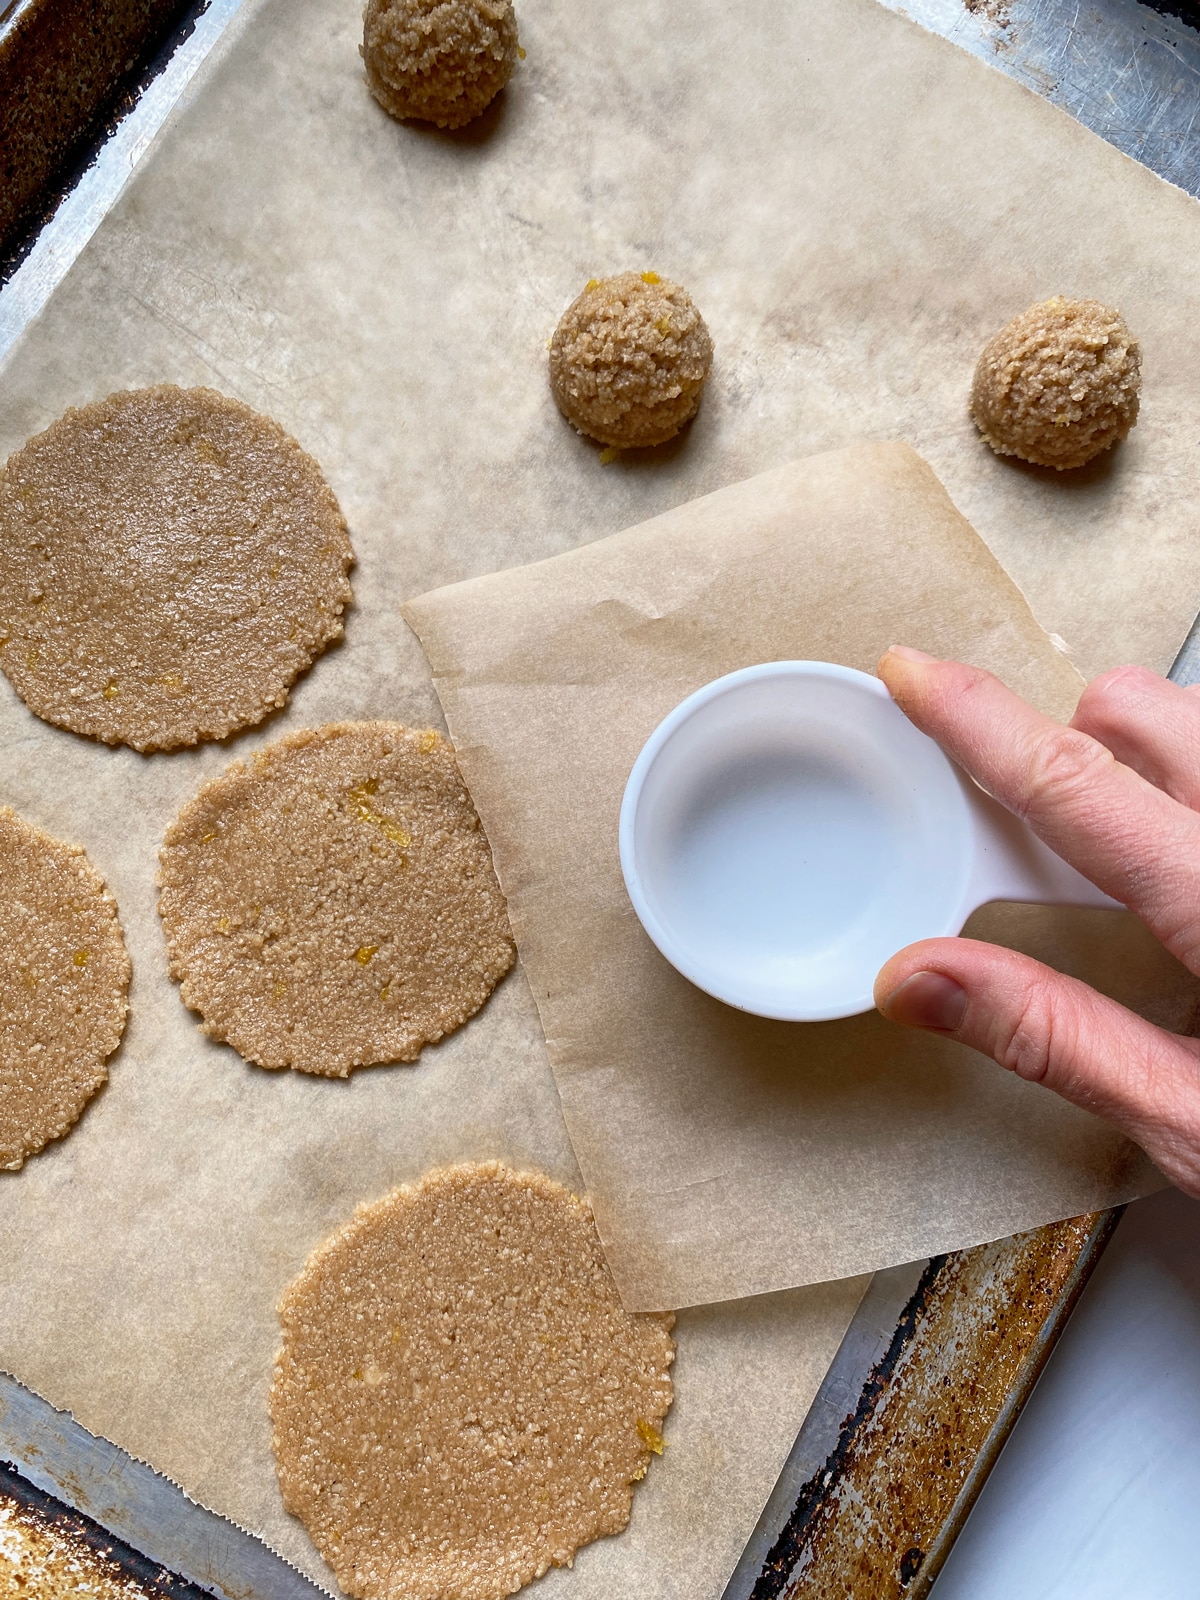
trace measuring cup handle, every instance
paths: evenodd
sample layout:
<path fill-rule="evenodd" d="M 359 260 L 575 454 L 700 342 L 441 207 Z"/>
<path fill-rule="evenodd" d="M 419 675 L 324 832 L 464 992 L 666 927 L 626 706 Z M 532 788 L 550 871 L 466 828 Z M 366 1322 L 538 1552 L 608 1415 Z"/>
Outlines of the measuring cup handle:
<path fill-rule="evenodd" d="M 976 820 L 976 852 L 970 889 L 970 909 L 998 900 L 1037 904 L 1123 909 L 1119 902 L 1109 897 L 1044 844 L 1022 821 L 966 779 L 968 796 Z"/>

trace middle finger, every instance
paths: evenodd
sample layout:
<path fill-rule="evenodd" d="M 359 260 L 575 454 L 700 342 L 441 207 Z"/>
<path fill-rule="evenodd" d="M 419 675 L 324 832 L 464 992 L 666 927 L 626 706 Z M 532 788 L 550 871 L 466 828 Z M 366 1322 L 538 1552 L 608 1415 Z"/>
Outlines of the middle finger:
<path fill-rule="evenodd" d="M 878 670 L 902 710 L 990 793 L 1027 822 L 1049 846 L 1110 895 L 1131 908 L 1169 949 L 1193 971 L 1200 970 L 1200 818 L 1116 759 L 1106 747 L 1085 733 L 1064 727 L 1035 710 L 988 672 L 952 661 L 934 661 L 888 651 Z"/>

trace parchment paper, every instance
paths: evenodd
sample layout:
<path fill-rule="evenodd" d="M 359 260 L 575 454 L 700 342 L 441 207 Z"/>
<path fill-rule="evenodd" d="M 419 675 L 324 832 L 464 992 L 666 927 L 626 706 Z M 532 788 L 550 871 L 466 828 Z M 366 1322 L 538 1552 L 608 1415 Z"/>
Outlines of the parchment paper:
<path fill-rule="evenodd" d="M 0 681 L 0 799 L 89 849 L 117 892 L 135 963 L 133 1023 L 107 1089 L 69 1140 L 0 1183 L 0 1363 L 318 1571 L 311 1549 L 279 1507 L 266 1447 L 265 1399 L 277 1296 L 312 1244 L 353 1205 L 433 1161 L 488 1152 L 573 1173 L 534 1010 L 518 975 L 461 1034 L 414 1069 L 363 1073 L 347 1086 L 265 1076 L 199 1037 L 167 980 L 152 899 L 153 854 L 166 821 L 202 778 L 287 728 L 355 714 L 438 719 L 425 661 L 398 616 L 401 600 L 444 583 L 551 555 L 797 456 L 860 438 L 908 438 L 920 447 L 1086 670 L 1128 657 L 1166 665 L 1196 606 L 1197 208 L 1012 83 L 869 1 L 643 0 L 518 0 L 527 62 L 483 125 L 454 137 L 392 124 L 364 90 L 358 54 L 361 0 L 250 0 L 96 237 L 0 373 L 0 456 L 72 405 L 127 384 L 208 382 L 278 417 L 322 463 L 346 510 L 360 559 L 346 646 L 316 666 L 281 719 L 225 748 L 148 760 L 95 748 L 35 722 Z M 672 1447 L 648 1477 L 629 1536 L 586 1551 L 574 1572 L 545 1579 L 577 1593 L 717 1594 L 856 1299 L 853 1284 L 683 1317 Z M 969 373 L 982 338 L 1028 300 L 1064 288 L 1118 302 L 1144 341 L 1148 385 L 1142 425 L 1118 457 L 1068 485 L 1003 464 L 976 441 L 964 410 Z M 604 467 L 556 414 L 545 385 L 545 339 L 587 276 L 650 264 L 688 284 L 714 332 L 718 364 L 697 426 L 673 449 Z"/>
<path fill-rule="evenodd" d="M 892 1026 L 875 1013 L 837 1023 L 795 1025 L 754 1018 L 710 999 L 675 972 L 648 940 L 627 899 L 616 849 L 623 786 L 640 747 L 667 711 L 704 682 L 760 660 L 829 659 L 870 671 L 893 638 L 988 667 L 1053 716 L 1068 717 L 1083 684 L 921 460 L 904 445 L 872 445 L 780 468 L 572 553 L 440 590 L 404 607 L 425 646 L 466 778 L 488 832 L 524 964 L 542 1019 L 570 1133 L 625 1303 L 644 1309 L 717 1300 L 831 1278 L 967 1246 L 1128 1199 L 1162 1183 L 1146 1159 L 1107 1125 L 951 1042 Z M 1191 1021 L 1199 986 L 1127 913 L 1006 907 L 979 915 L 976 931 L 1027 950 L 1180 1028 Z"/>
<path fill-rule="evenodd" d="M 169 819 L 203 779 L 283 730 L 342 716 L 393 716 L 441 724 L 432 690 L 407 698 L 386 669 L 386 631 L 376 622 L 374 652 L 336 651 L 305 680 L 285 718 L 233 746 L 152 759 L 95 746 L 34 720 L 10 695 L 0 696 L 0 794 L 27 818 L 86 847 L 116 896 L 134 967 L 129 1029 L 104 1088 L 69 1137 L 0 1179 L 0 1367 L 184 1486 L 194 1498 L 241 1523 L 330 1589 L 334 1581 L 297 1521 L 282 1509 L 270 1452 L 267 1395 L 279 1334 L 275 1303 L 309 1253 L 358 1203 L 443 1162 L 492 1156 L 545 1171 L 582 1191 L 529 989 L 518 967 L 471 1023 L 409 1067 L 363 1069 L 346 1082 L 261 1071 L 201 1035 L 168 978 L 154 887 L 158 845 Z M 862 1279 L 682 1313 L 677 1322 L 676 1400 L 664 1429 L 669 1445 L 638 1490 L 630 1529 L 581 1551 L 573 1571 L 552 1572 L 538 1587 L 539 1600 L 608 1600 L 630 1594 L 665 1600 L 716 1600 L 754 1524 L 864 1288 Z M 358 539 L 363 562 L 385 560 L 384 540 Z"/>
<path fill-rule="evenodd" d="M 454 137 L 392 123 L 364 91 L 359 54 L 361 0 L 248 0 L 244 21 L 4 372 L 0 453 L 73 403 L 118 386 L 168 378 L 216 383 L 297 429 L 330 471 L 354 527 L 392 531 L 389 566 L 359 578 L 386 605 L 448 581 L 547 556 L 783 462 L 862 439 L 906 439 L 918 449 L 1087 676 L 1126 658 L 1166 668 L 1200 605 L 1200 477 L 1193 468 L 1200 409 L 1200 207 L 1027 90 L 870 0 L 749 0 L 733 9 L 723 0 L 532 0 L 520 10 L 526 61 L 483 123 Z M 608 466 L 559 418 L 547 390 L 545 344 L 561 311 L 590 275 L 650 265 L 688 285 L 714 334 L 717 367 L 697 425 L 677 448 Z M 1094 295 L 1120 306 L 1144 346 L 1143 418 L 1126 446 L 1067 478 L 996 458 L 979 440 L 965 410 L 971 372 L 983 339 L 1028 302 L 1058 291 Z M 410 684 L 421 684 L 420 660 L 398 643 L 395 663 Z"/>

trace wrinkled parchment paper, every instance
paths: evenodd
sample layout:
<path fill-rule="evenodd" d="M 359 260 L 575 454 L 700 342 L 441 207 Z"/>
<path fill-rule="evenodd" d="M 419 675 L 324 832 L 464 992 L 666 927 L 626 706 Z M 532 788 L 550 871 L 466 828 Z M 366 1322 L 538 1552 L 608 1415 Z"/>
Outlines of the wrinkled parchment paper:
<path fill-rule="evenodd" d="M 451 581 L 544 558 L 795 457 L 865 437 L 916 442 L 1086 671 L 1128 657 L 1166 665 L 1196 607 L 1197 208 L 1014 84 L 868 0 L 753 0 L 733 9 L 714 0 L 517 0 L 527 60 L 483 124 L 453 137 L 391 123 L 363 88 L 359 0 L 250 0 L 72 272 L 0 372 L 0 457 L 72 404 L 147 382 L 209 383 L 272 414 L 318 457 L 343 503 L 360 558 L 346 645 L 316 665 L 281 718 L 223 748 L 149 760 L 97 748 L 35 722 L 0 680 L 0 800 L 88 848 L 117 893 L 135 964 L 132 1025 L 107 1089 L 68 1140 L 0 1182 L 0 1364 L 319 1572 L 302 1532 L 280 1509 L 268 1455 L 265 1404 L 278 1294 L 313 1244 L 352 1207 L 435 1160 L 490 1153 L 574 1175 L 534 1009 L 519 974 L 462 1033 L 409 1069 L 361 1073 L 348 1085 L 267 1076 L 200 1038 L 169 984 L 153 904 L 154 850 L 168 819 L 202 779 L 286 729 L 337 717 L 383 714 L 422 725 L 440 716 L 420 648 L 398 618 L 402 600 Z M 680 1320 L 679 1403 L 628 1532 L 542 1584 L 574 1594 L 716 1595 L 854 1304 L 853 1284 L 690 1314 Z M 1032 298 L 1062 289 L 1114 299 L 1143 339 L 1147 379 L 1143 424 L 1118 455 L 1068 483 L 997 461 L 975 438 L 964 409 L 970 370 L 984 335 Z M 545 339 L 586 277 L 632 265 L 673 273 L 693 291 L 716 338 L 717 367 L 697 425 L 675 447 L 607 467 L 558 417 L 545 386 Z"/>
<path fill-rule="evenodd" d="M 625 1303 L 645 1309 L 718 1300 L 846 1275 L 974 1244 L 1129 1199 L 1162 1182 L 1146 1159 L 1107 1125 L 954 1043 L 887 1024 L 877 1013 L 827 1024 L 788 1024 L 752 1017 L 710 999 L 672 969 L 639 925 L 622 882 L 616 833 L 623 788 L 641 745 L 674 704 L 709 680 L 761 660 L 828 659 L 869 671 L 894 638 L 987 667 L 1053 716 L 1068 717 L 1083 684 L 922 461 L 904 445 L 874 445 L 782 467 L 574 552 L 437 591 L 404 607 L 428 654 L 461 765 L 489 836 L 524 964 L 542 1019 L 571 1137 Z M 976 917 L 974 931 L 1026 949 L 1177 1028 L 1190 1023 L 1200 987 L 1127 912 L 994 907 Z"/>

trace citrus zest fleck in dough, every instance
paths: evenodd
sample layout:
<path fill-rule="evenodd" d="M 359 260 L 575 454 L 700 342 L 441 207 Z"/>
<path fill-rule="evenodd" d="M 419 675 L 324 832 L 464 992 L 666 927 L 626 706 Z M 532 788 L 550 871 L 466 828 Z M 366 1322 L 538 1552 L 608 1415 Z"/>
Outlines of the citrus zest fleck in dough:
<path fill-rule="evenodd" d="M 639 1417 L 636 1422 L 637 1431 L 647 1449 L 659 1456 L 663 1454 L 666 1442 L 661 1433 L 650 1423 L 643 1418 Z"/>
<path fill-rule="evenodd" d="M 0 665 L 33 713 L 84 736 L 145 751 L 173 749 L 248 727 L 285 703 L 292 680 L 342 631 L 341 613 L 351 597 L 347 574 L 353 558 L 343 517 L 315 462 L 272 420 L 210 389 L 161 386 L 118 393 L 65 415 L 18 450 L 0 472 L 0 636 Z M 272 567 L 286 574 L 282 583 L 267 580 Z"/>
<path fill-rule="evenodd" d="M 714 346 L 701 316 L 686 290 L 652 272 L 627 272 L 602 280 L 591 280 L 562 317 L 551 339 L 549 362 L 551 388 L 558 407 L 578 431 L 615 450 L 658 445 L 672 438 L 696 413 L 711 366 Z"/>
<path fill-rule="evenodd" d="M 476 118 L 510 79 L 518 58 L 526 56 L 518 45 L 517 26 L 511 0 L 368 0 L 364 15 L 363 55 L 370 92 L 393 118 L 429 121 L 440 128 L 457 129 Z"/>
<path fill-rule="evenodd" d="M 629 1314 L 622 1309 L 586 1204 L 549 1178 L 491 1163 L 441 1168 L 367 1206 L 314 1252 L 279 1307 L 283 1333 L 270 1399 L 273 1445 L 284 1504 L 305 1526 L 347 1594 L 366 1600 L 499 1600 L 555 1565 L 569 1564 L 580 1546 L 627 1525 L 635 1485 L 664 1443 L 660 1429 L 672 1400 L 670 1314 Z"/>
<path fill-rule="evenodd" d="M 488 844 L 448 743 L 436 733 L 385 722 L 337 723 L 287 736 L 205 786 L 170 825 L 160 855 L 160 902 L 172 974 L 205 1031 L 261 1066 L 343 1077 L 359 1065 L 415 1060 L 423 1047 L 458 1027 L 476 1012 L 514 960 L 514 947 Z"/>
<path fill-rule="evenodd" d="M 377 791 L 378 780 L 370 780 L 350 791 L 349 800 L 355 816 L 361 821 L 378 828 L 390 839 L 404 850 L 412 843 L 411 835 L 392 819 L 378 812 L 370 803 L 370 797 Z M 433 747 L 421 744 L 420 749 L 426 752 Z"/>
<path fill-rule="evenodd" d="M 998 454 L 1015 456 L 1036 465 L 1066 470 L 1082 466 L 1128 434 L 1137 421 L 1140 384 L 1140 349 L 1120 313 L 1096 301 L 1058 297 L 1029 307 L 1000 330 L 982 350 L 975 372 L 969 409 L 983 437 Z"/>
<path fill-rule="evenodd" d="M 107 1080 L 106 1060 L 117 1048 L 125 1026 L 130 965 L 113 900 L 82 849 L 57 840 L 5 808 L 0 808 L 0 1055 L 0 1169 L 13 1170 L 73 1126 L 89 1099 Z"/>

